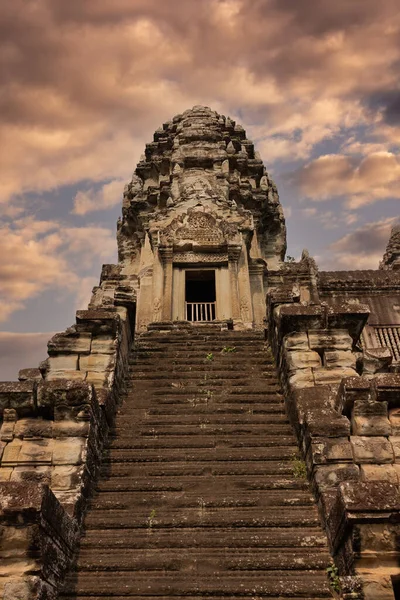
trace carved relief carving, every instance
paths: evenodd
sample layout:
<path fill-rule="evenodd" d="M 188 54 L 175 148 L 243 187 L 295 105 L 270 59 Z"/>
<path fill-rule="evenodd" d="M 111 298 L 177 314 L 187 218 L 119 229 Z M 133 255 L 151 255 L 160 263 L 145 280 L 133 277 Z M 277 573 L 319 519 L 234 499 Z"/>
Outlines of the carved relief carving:
<path fill-rule="evenodd" d="M 154 301 L 153 310 L 153 318 L 154 322 L 159 322 L 161 319 L 161 307 L 162 309 L 160 298 L 156 297 Z"/>
<path fill-rule="evenodd" d="M 224 237 L 222 232 L 216 225 L 215 219 L 208 214 L 198 212 L 200 213 L 192 213 L 188 218 L 186 224 L 175 232 L 175 238 L 181 240 L 185 239 L 199 242 L 220 243 L 224 241 Z"/>
<path fill-rule="evenodd" d="M 197 263 L 199 262 L 204 263 L 224 263 L 228 262 L 228 253 L 189 253 L 174 253 L 174 263 Z"/>

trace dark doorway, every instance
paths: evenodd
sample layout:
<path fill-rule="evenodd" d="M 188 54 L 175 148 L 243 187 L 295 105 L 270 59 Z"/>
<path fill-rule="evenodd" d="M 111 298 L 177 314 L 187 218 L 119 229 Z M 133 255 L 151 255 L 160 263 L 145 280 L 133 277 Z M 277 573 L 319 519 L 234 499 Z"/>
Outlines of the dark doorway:
<path fill-rule="evenodd" d="M 215 308 L 216 298 L 215 271 L 211 269 L 209 270 L 187 270 L 185 273 L 185 290 L 186 312 L 186 319 L 190 321 L 210 321 L 215 320 L 216 311 Z"/>
<path fill-rule="evenodd" d="M 400 576 L 396 575 L 391 577 L 393 590 L 394 592 L 394 596 L 395 600 L 400 600 Z"/>

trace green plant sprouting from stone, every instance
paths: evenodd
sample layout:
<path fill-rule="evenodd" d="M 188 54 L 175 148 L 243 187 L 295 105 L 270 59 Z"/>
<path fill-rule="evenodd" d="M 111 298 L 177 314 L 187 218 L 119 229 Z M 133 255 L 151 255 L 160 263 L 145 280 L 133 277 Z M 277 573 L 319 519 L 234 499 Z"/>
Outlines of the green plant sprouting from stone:
<path fill-rule="evenodd" d="M 326 570 L 327 576 L 331 587 L 335 592 L 340 593 L 341 586 L 340 585 L 340 581 L 338 568 L 332 563 Z"/>
<path fill-rule="evenodd" d="M 154 509 L 152 509 L 148 518 L 148 527 L 151 528 L 152 528 L 153 524 L 154 524 L 154 520 L 156 516 L 156 510 Z"/>
<path fill-rule="evenodd" d="M 214 357 L 213 353 L 210 353 L 206 354 L 206 360 L 211 361 L 215 360 L 214 359 Z"/>
<path fill-rule="evenodd" d="M 306 464 L 298 455 L 293 455 L 292 460 L 292 464 L 293 476 L 297 479 L 306 479 L 307 475 L 307 471 Z"/>
<path fill-rule="evenodd" d="M 225 346 L 222 350 L 222 353 L 231 353 L 236 352 L 236 347 Z"/>

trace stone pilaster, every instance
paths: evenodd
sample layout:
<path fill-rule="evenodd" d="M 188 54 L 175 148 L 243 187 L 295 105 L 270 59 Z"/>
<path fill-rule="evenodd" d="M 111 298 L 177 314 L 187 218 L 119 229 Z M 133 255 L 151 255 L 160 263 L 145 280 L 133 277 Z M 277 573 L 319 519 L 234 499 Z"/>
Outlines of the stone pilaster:
<path fill-rule="evenodd" d="M 238 264 L 238 284 L 241 318 L 246 327 L 252 328 L 253 322 L 253 308 L 251 294 L 247 248 L 244 240 L 242 240 L 242 250 L 239 257 Z"/>
<path fill-rule="evenodd" d="M 262 260 L 255 262 L 251 262 L 249 266 L 249 273 L 251 290 L 254 324 L 256 328 L 262 327 L 266 313 L 266 304 L 265 299 L 263 278 L 265 266 L 264 262 Z"/>
<path fill-rule="evenodd" d="M 233 246 L 228 246 L 228 265 L 230 281 L 231 291 L 232 313 L 232 318 L 235 320 L 240 320 L 241 316 L 240 307 L 239 295 L 238 282 L 238 262 L 240 255 L 241 251 L 241 247 L 237 245 Z"/>
<path fill-rule="evenodd" d="M 162 246 L 158 249 L 162 258 L 164 269 L 163 302 L 162 303 L 162 320 L 169 321 L 172 319 L 172 293 L 173 271 L 173 250 L 172 246 Z"/>

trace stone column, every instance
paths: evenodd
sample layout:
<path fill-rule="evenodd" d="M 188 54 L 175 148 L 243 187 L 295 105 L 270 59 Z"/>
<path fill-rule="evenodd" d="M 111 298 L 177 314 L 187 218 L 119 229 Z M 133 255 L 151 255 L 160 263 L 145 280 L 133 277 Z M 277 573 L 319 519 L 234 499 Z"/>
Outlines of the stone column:
<path fill-rule="evenodd" d="M 163 279 L 164 275 L 160 252 L 158 246 L 155 246 L 154 251 L 153 283 L 153 321 L 161 321 L 162 317 L 163 293 Z"/>
<path fill-rule="evenodd" d="M 251 290 L 252 298 L 253 312 L 255 328 L 262 328 L 266 317 L 266 306 L 263 279 L 264 270 L 265 266 L 263 261 L 260 259 L 257 261 L 252 261 L 249 266 L 249 270 Z"/>
<path fill-rule="evenodd" d="M 168 321 L 172 320 L 172 293 L 173 271 L 173 250 L 172 246 L 164 246 L 159 248 L 160 253 L 163 261 L 164 269 L 163 303 L 162 308 L 162 321 Z"/>
<path fill-rule="evenodd" d="M 231 292 L 232 314 L 232 318 L 235 320 L 240 320 L 240 308 L 238 286 L 238 262 L 241 251 L 241 248 L 238 244 L 233 246 L 228 246 L 228 265 L 230 281 Z"/>
<path fill-rule="evenodd" d="M 241 251 L 238 263 L 238 280 L 239 298 L 241 319 L 247 328 L 251 328 L 253 325 L 253 309 L 251 295 L 248 260 L 247 257 L 247 249 L 244 238 L 242 240 L 242 251 Z"/>

